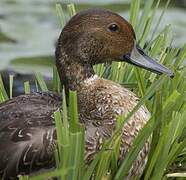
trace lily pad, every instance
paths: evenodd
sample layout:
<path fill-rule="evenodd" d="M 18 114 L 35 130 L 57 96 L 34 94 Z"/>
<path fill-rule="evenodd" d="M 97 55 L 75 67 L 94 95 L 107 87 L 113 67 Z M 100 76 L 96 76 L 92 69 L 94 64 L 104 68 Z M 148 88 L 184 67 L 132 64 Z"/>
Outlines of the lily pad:
<path fill-rule="evenodd" d="M 52 71 L 54 63 L 54 57 L 52 56 L 37 56 L 35 57 L 24 57 L 13 59 L 10 64 L 9 67 L 11 70 L 14 70 L 20 73 L 31 73 L 40 72 L 44 75 L 50 76 L 52 75 Z"/>
<path fill-rule="evenodd" d="M 10 37 L 9 37 L 4 33 L 0 31 L 0 42 L 7 42 L 16 43 L 16 40 L 15 40 Z"/>
<path fill-rule="evenodd" d="M 25 64 L 23 65 L 42 66 L 48 66 L 52 67 L 50 66 L 54 65 L 54 57 L 52 56 L 39 56 L 37 57 L 25 57 L 17 58 L 11 61 L 11 65 L 18 65 Z"/>

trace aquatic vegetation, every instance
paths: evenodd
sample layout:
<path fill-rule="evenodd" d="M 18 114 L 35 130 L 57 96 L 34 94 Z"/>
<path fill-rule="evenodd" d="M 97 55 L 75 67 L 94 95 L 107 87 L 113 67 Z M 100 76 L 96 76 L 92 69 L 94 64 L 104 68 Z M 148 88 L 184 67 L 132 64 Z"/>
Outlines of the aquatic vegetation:
<path fill-rule="evenodd" d="M 12 43 L 16 43 L 16 40 L 13 39 L 9 37 L 4 33 L 0 31 L 0 44 L 1 42 Z"/>

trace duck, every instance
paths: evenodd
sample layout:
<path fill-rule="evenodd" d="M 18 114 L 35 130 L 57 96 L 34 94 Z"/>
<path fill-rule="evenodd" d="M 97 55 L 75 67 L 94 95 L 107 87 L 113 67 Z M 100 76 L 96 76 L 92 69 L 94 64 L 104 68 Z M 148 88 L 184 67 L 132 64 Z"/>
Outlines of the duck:
<path fill-rule="evenodd" d="M 109 10 L 103 9 L 87 9 L 79 12 L 70 19 L 64 27 L 59 37 L 55 53 L 57 69 L 60 77 L 61 83 L 65 90 L 67 97 L 69 90 L 77 92 L 79 121 L 85 128 L 85 160 L 86 164 L 90 164 L 101 147 L 102 143 L 107 139 L 111 137 L 116 125 L 116 120 L 118 116 L 128 114 L 136 105 L 139 99 L 133 92 L 110 80 L 102 78 L 95 74 L 93 66 L 97 64 L 114 61 L 125 62 L 151 71 L 158 74 L 165 74 L 170 77 L 174 77 L 174 73 L 168 68 L 149 57 L 137 43 L 134 30 L 131 24 L 121 16 Z M 54 152 L 56 145 L 56 131 L 53 113 L 61 107 L 62 101 L 60 94 L 52 92 L 34 92 L 34 93 L 18 96 L 0 104 L 0 177 L 4 180 L 17 179 L 18 175 L 22 175 L 36 173 L 43 169 L 48 169 L 55 167 Z M 145 106 L 141 106 L 137 112 L 124 124 L 121 134 L 122 138 L 121 142 L 120 153 L 121 160 L 124 159 L 136 136 L 148 121 L 150 114 Z M 143 171 L 147 158 L 149 150 L 149 142 L 147 142 L 141 150 L 137 158 L 134 162 L 127 176 L 128 179 L 134 179 L 134 177 L 140 177 Z"/>

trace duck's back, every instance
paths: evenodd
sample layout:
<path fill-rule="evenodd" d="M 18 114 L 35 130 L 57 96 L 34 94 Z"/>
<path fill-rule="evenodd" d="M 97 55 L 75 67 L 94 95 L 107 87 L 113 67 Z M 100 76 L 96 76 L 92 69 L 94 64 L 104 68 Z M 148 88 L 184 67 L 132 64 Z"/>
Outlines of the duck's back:
<path fill-rule="evenodd" d="M 22 95 L 12 99 L 4 103 L 0 104 L 0 157 L 1 161 L 0 166 L 0 176 L 4 179 L 9 179 L 19 174 L 23 172 L 28 173 L 44 168 L 48 168 L 53 165 L 54 160 L 53 157 L 53 153 L 54 143 L 53 139 L 56 135 L 55 136 L 54 120 L 52 116 L 54 111 L 60 108 L 61 100 L 59 96 L 51 93 L 34 93 L 27 95 Z"/>

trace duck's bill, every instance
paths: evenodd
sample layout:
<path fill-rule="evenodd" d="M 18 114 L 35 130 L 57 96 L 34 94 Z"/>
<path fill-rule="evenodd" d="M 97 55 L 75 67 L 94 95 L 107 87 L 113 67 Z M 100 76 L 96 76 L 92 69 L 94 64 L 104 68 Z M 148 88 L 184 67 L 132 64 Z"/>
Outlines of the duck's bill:
<path fill-rule="evenodd" d="M 124 60 L 131 64 L 135 65 L 142 68 L 146 69 L 153 72 L 157 74 L 165 74 L 171 77 L 174 77 L 174 73 L 169 69 L 161 64 L 160 64 L 151 58 L 136 44 L 135 44 L 133 49 L 131 53 L 126 55 L 124 55 Z"/>

